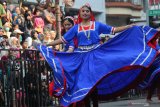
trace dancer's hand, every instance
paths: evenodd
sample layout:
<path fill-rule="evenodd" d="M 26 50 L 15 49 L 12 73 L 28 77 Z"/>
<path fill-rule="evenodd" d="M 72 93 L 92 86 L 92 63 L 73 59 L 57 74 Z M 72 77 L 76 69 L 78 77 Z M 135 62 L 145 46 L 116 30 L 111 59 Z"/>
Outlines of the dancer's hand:
<path fill-rule="evenodd" d="M 134 23 L 127 25 L 127 28 L 130 28 L 137 25 Z"/>

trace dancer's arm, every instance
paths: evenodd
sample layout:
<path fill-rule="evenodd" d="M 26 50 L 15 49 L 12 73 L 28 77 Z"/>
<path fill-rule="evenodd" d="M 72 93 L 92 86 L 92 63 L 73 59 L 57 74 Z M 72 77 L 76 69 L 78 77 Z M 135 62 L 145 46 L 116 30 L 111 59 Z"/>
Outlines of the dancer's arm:
<path fill-rule="evenodd" d="M 63 43 L 61 39 L 57 39 L 57 40 L 51 42 L 45 45 L 48 46 L 53 46 Z"/>
<path fill-rule="evenodd" d="M 117 33 L 127 29 L 132 27 L 136 24 L 131 24 L 129 25 L 117 27 L 115 27 L 114 32 L 115 33 Z"/>

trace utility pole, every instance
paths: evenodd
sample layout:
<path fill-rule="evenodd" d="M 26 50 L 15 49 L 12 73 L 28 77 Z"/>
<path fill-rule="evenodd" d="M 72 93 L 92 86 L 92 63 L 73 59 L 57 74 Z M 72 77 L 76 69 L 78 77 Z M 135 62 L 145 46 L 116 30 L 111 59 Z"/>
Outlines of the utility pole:
<path fill-rule="evenodd" d="M 149 26 L 149 0 L 144 0 L 145 4 L 146 14 L 146 25 Z"/>
<path fill-rule="evenodd" d="M 58 38 L 61 38 L 61 15 L 60 17 L 61 13 L 59 4 L 59 0 L 55 0 L 55 4 L 56 12 L 56 30 Z"/>
<path fill-rule="evenodd" d="M 19 3 L 20 10 L 22 8 L 23 0 L 20 0 Z"/>

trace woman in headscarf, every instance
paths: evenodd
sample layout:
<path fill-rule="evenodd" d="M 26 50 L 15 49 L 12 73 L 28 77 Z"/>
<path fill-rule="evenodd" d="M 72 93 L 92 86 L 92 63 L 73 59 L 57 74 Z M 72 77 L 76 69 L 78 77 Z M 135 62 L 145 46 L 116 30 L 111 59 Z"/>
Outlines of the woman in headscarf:
<path fill-rule="evenodd" d="M 60 104 L 63 106 L 68 106 L 74 103 L 81 101 L 88 95 L 97 87 L 98 95 L 104 98 L 112 98 L 116 96 L 120 95 L 139 83 L 142 78 L 140 77 L 146 75 L 146 69 L 151 63 L 154 59 L 157 53 L 155 39 L 159 36 L 159 32 L 146 26 L 134 26 L 130 25 L 118 27 L 112 27 L 108 25 L 95 21 L 91 8 L 88 3 L 80 8 L 78 19 L 78 23 L 74 26 L 61 38 L 50 43 L 45 46 L 40 45 L 38 48 L 41 52 L 46 60 L 49 64 L 53 70 L 54 88 L 53 86 L 54 93 L 53 91 L 54 96 L 60 97 Z M 77 44 L 77 48 L 75 48 L 73 53 L 59 52 L 54 51 L 50 48 L 46 47 L 51 45 L 54 46 L 61 43 L 69 43 L 75 36 L 78 42 Z M 100 43 L 100 34 L 111 34 L 124 31 L 112 39 L 102 45 Z"/>

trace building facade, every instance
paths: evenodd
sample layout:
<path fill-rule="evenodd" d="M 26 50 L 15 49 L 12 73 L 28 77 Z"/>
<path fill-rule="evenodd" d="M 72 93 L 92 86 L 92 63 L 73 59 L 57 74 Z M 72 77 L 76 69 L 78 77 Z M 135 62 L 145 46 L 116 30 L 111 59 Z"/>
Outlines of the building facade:
<path fill-rule="evenodd" d="M 106 20 L 107 24 L 114 26 L 119 26 L 128 24 L 132 21 L 130 20 L 138 20 L 140 21 L 145 20 L 145 13 L 143 12 L 143 8 L 144 4 L 143 0 L 105 0 L 106 10 Z M 143 19 L 141 18 L 144 17 Z"/>

